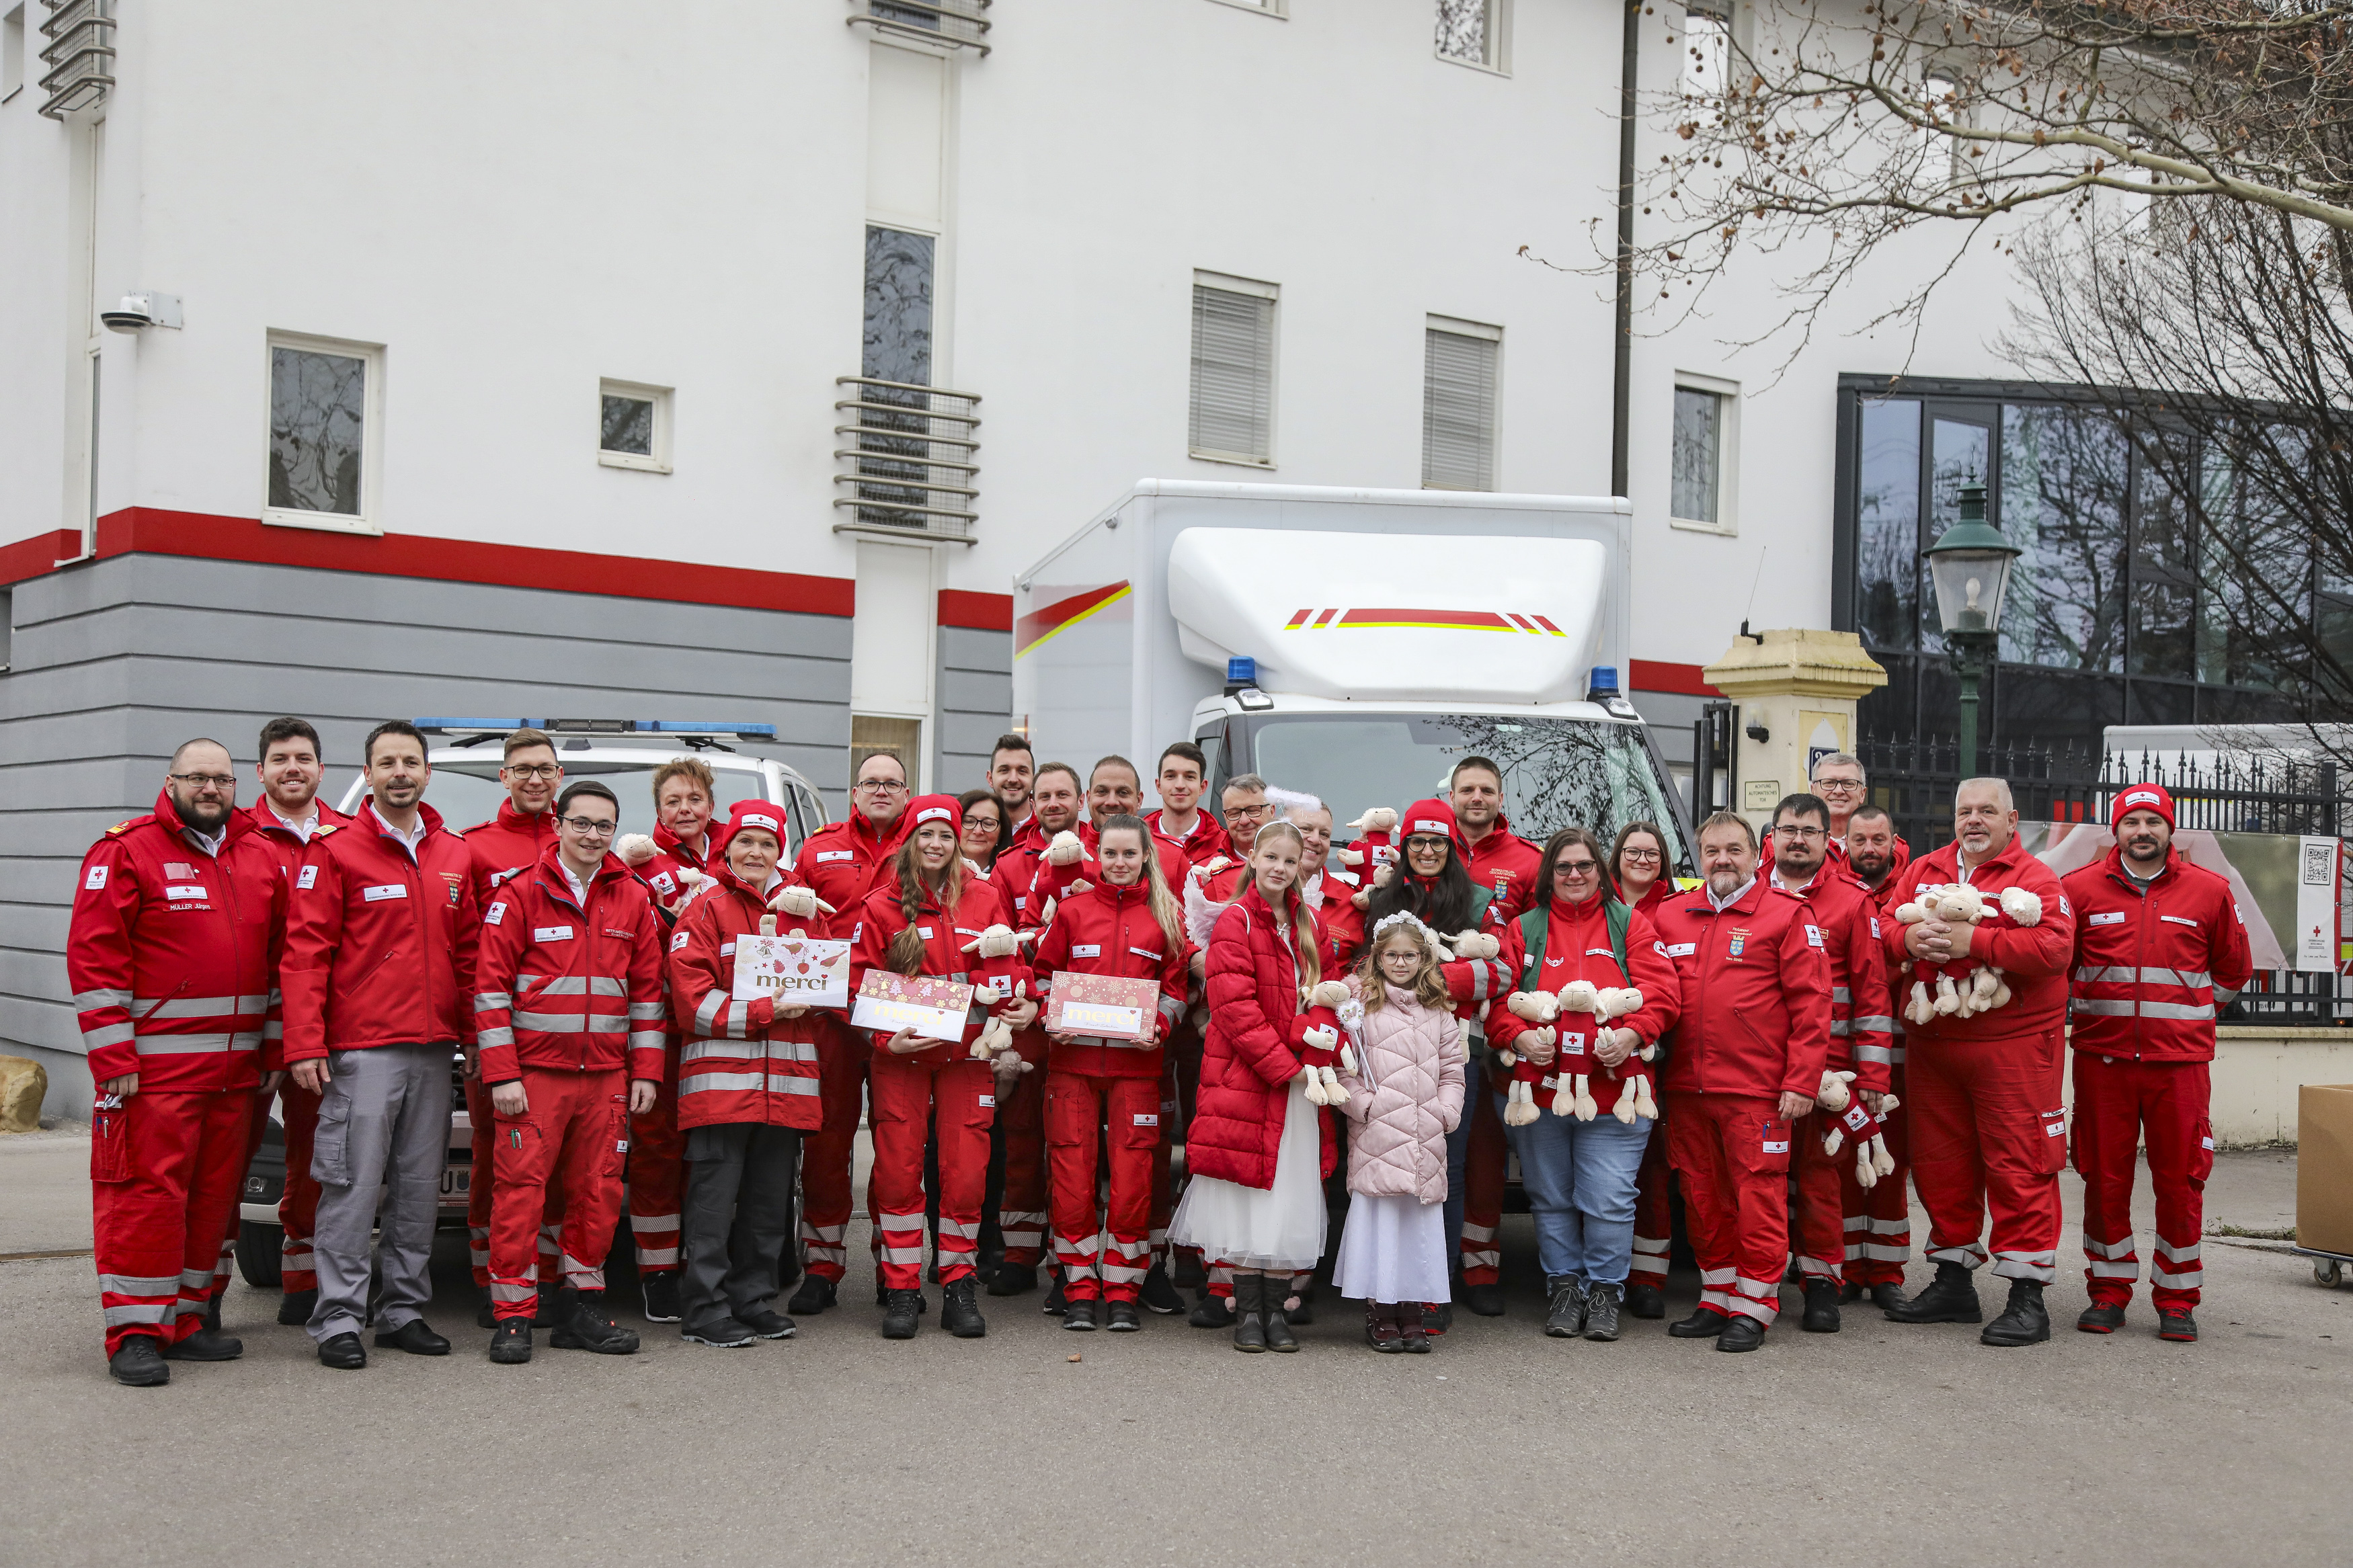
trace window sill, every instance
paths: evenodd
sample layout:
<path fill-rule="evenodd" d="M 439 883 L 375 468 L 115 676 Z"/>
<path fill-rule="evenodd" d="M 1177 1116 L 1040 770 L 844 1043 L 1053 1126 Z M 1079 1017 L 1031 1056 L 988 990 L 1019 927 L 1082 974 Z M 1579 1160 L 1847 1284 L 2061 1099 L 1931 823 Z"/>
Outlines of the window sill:
<path fill-rule="evenodd" d="M 1725 537 L 1737 537 L 1736 522 L 1712 522 L 1679 518 L 1671 516 L 1668 521 L 1671 527 L 1676 529 L 1714 534 Z"/>
<path fill-rule="evenodd" d="M 266 525 L 371 536 L 381 536 L 384 531 L 364 517 L 284 509 L 265 508 L 259 521 Z"/>
<path fill-rule="evenodd" d="M 1226 465 L 1245 467 L 1272 471 L 1277 466 L 1271 458 L 1260 458 L 1194 448 L 1188 448 L 1188 457 L 1192 459 Z"/>
<path fill-rule="evenodd" d="M 1214 0 L 1218 3 L 1278 20 L 1288 20 L 1285 0 L 1273 0 L 1273 4 L 1261 4 L 1259 0 Z"/>
<path fill-rule="evenodd" d="M 1433 49 L 1433 58 L 1444 63 L 1509 79 L 1512 73 L 1507 68 L 1480 61 L 1475 61 Z"/>
<path fill-rule="evenodd" d="M 672 465 L 649 456 L 600 450 L 596 457 L 600 466 L 667 475 L 673 472 Z"/>

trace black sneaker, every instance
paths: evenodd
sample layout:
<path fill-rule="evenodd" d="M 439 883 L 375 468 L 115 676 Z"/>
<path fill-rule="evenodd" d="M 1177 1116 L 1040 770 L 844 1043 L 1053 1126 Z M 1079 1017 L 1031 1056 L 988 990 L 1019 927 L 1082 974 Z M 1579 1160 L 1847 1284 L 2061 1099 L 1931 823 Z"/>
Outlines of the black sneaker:
<path fill-rule="evenodd" d="M 161 1352 L 158 1340 L 153 1335 L 140 1334 L 127 1337 L 109 1361 L 109 1372 L 113 1380 L 126 1386 L 140 1387 L 164 1386 L 170 1382 L 170 1369 Z"/>
<path fill-rule="evenodd" d="M 283 1326 L 301 1327 L 306 1325 L 316 1306 L 318 1292 L 314 1289 L 290 1291 L 283 1295 L 277 1312 L 277 1321 Z"/>
<path fill-rule="evenodd" d="M 1026 1293 L 1037 1287 L 1037 1268 L 1031 1265 L 1010 1262 L 1000 1262 L 988 1280 L 987 1293 L 993 1297 L 1008 1297 Z"/>
<path fill-rule="evenodd" d="M 2191 1309 L 2182 1307 L 2159 1310 L 2158 1339 L 2179 1342 L 2195 1342 L 2199 1337 L 2199 1331 Z"/>
<path fill-rule="evenodd" d="M 640 1275 L 642 1316 L 649 1322 L 674 1323 L 682 1321 L 677 1274 L 671 1270 Z"/>
<path fill-rule="evenodd" d="M 1162 1262 L 1155 1261 L 1148 1269 L 1140 1291 L 1142 1305 L 1154 1312 L 1165 1315 L 1176 1313 L 1184 1310 L 1183 1301 Z"/>
<path fill-rule="evenodd" d="M 944 1288 L 942 1325 L 955 1337 L 971 1339 L 984 1337 L 987 1331 L 986 1322 L 976 1305 L 976 1280 L 967 1275 Z"/>
<path fill-rule="evenodd" d="M 924 1309 L 922 1295 L 917 1289 L 886 1289 L 883 1293 L 884 1316 L 880 1331 L 881 1337 L 896 1340 L 911 1340 L 917 1331 L 919 1316 Z"/>
<path fill-rule="evenodd" d="M 1229 1329 L 1234 1325 L 1234 1316 L 1229 1299 L 1217 1295 L 1204 1286 L 1200 1290 L 1198 1300 L 1186 1320 L 1191 1327 L 1205 1329 Z"/>
<path fill-rule="evenodd" d="M 1474 1314 L 1486 1317 L 1501 1317 L 1506 1310 L 1504 1295 L 1499 1283 L 1469 1284 L 1463 1288 L 1464 1306 Z"/>
<path fill-rule="evenodd" d="M 165 1345 L 162 1353 L 167 1361 L 223 1362 L 237 1359 L 244 1350 L 241 1341 L 224 1333 L 215 1327 L 204 1327 L 185 1338 Z"/>
<path fill-rule="evenodd" d="M 607 1315 L 600 1294 L 575 1294 L 567 1320 L 551 1333 L 551 1344 L 556 1348 L 581 1349 L 598 1354 L 617 1355 L 636 1353 L 640 1345 L 638 1334 L 618 1325 Z"/>
<path fill-rule="evenodd" d="M 1808 1279 L 1804 1291 L 1804 1306 L 1800 1324 L 1801 1331 L 1811 1333 L 1835 1333 L 1841 1331 L 1841 1321 L 1839 1284 L 1827 1279 L 1816 1278 Z"/>
<path fill-rule="evenodd" d="M 2048 1341 L 2052 1334 L 2041 1281 L 2014 1279 L 2004 1311 L 1982 1329 L 1980 1343 L 1999 1348 L 2012 1348 Z"/>
<path fill-rule="evenodd" d="M 722 1349 L 747 1348 L 754 1343 L 757 1337 L 748 1327 L 730 1316 L 705 1327 L 681 1327 L 681 1337 L 682 1341 Z"/>
<path fill-rule="evenodd" d="M 1715 1336 L 1715 1347 L 1718 1351 L 1736 1353 L 1752 1352 L 1761 1347 L 1766 1336 L 1765 1325 L 1756 1319 L 1744 1314 L 1732 1316 L 1719 1334 Z"/>
<path fill-rule="evenodd" d="M 1938 1261 L 1935 1278 L 1919 1293 L 1884 1312 L 1889 1321 L 1909 1323 L 1977 1323 L 1982 1321 L 1981 1310 L 1970 1270 L 1957 1262 Z"/>
<path fill-rule="evenodd" d="M 1573 1339 L 1582 1332 L 1586 1305 L 1585 1296 L 1579 1281 L 1572 1277 L 1561 1277 L 1550 1282 L 1549 1307 L 1544 1331 L 1549 1337 Z"/>
<path fill-rule="evenodd" d="M 734 1319 L 757 1338 L 765 1340 L 782 1340 L 794 1337 L 797 1327 L 791 1319 L 766 1306 L 746 1310 L 738 1310 L 734 1314 Z"/>
<path fill-rule="evenodd" d="M 1058 1270 L 1053 1277 L 1052 1283 L 1041 1303 L 1041 1310 L 1048 1315 L 1060 1316 L 1066 1309 L 1067 1300 L 1062 1278 Z"/>
<path fill-rule="evenodd" d="M 1625 1291 L 1625 1306 L 1627 1310 L 1636 1317 L 1647 1320 L 1657 1320 L 1664 1318 L 1666 1308 L 1662 1286 L 1630 1280 Z"/>
<path fill-rule="evenodd" d="M 796 1316 L 814 1316 L 836 1305 L 838 1300 L 837 1283 L 832 1279 L 810 1274 L 805 1275 L 799 1286 L 786 1304 L 786 1312 Z"/>
<path fill-rule="evenodd" d="M 1108 1331 L 1113 1332 L 1133 1332 L 1141 1331 L 1142 1321 L 1137 1303 L 1122 1300 L 1108 1303 Z"/>
<path fill-rule="evenodd" d="M 2124 1325 L 2126 1309 L 2121 1304 L 2094 1301 L 2079 1315 L 2075 1324 L 2079 1331 L 2103 1334 L 2114 1333 Z"/>
<path fill-rule="evenodd" d="M 511 1318 L 498 1321 L 489 1350 L 489 1359 L 498 1364 L 521 1364 L 530 1362 L 533 1354 L 533 1326 L 531 1319 Z"/>
<path fill-rule="evenodd" d="M 1620 1335 L 1620 1313 L 1622 1286 L 1615 1282 L 1594 1282 L 1588 1290 L 1583 1334 L 1587 1340 L 1604 1342 L 1614 1342 Z"/>
<path fill-rule="evenodd" d="M 1070 1300 L 1062 1314 L 1062 1328 L 1075 1331 L 1091 1331 L 1096 1330 L 1095 1302 L 1092 1300 Z"/>

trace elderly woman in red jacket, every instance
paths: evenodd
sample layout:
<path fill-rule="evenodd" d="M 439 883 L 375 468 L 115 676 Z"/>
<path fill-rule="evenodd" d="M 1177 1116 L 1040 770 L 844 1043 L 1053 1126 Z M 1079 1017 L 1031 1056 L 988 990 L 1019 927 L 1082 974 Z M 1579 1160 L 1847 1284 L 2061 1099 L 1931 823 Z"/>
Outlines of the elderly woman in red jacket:
<path fill-rule="evenodd" d="M 1277 821 L 1261 829 L 1250 851 L 1251 882 L 1217 921 L 1206 954 L 1208 1020 L 1198 1106 L 1187 1140 L 1190 1181 L 1170 1226 L 1171 1241 L 1228 1262 L 1234 1269 L 1235 1348 L 1245 1352 L 1295 1351 L 1298 1344 L 1283 1316 L 1279 1285 L 1295 1271 L 1314 1268 L 1323 1253 L 1327 1221 L 1321 1180 L 1333 1169 L 1336 1145 L 1315 1107 L 1306 1098 L 1301 1053 L 1337 1043 L 1336 1016 L 1307 1003 L 1319 983 L 1321 935 L 1296 887 L 1303 840 L 1295 826 Z"/>

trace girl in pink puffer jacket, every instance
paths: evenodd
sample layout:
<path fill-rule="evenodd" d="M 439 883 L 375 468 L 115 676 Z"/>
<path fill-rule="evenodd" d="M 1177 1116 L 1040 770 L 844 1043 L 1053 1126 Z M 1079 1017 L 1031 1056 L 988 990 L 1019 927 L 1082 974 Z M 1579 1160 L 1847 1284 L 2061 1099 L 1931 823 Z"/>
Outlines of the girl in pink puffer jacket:
<path fill-rule="evenodd" d="M 1461 1026 L 1453 1012 L 1435 937 L 1414 915 L 1399 912 L 1380 921 L 1348 985 L 1353 998 L 1342 1012 L 1353 1049 L 1344 1054 L 1345 1113 L 1352 1122 L 1347 1184 L 1351 1196 L 1333 1279 L 1342 1295 L 1366 1300 L 1366 1339 L 1375 1351 L 1427 1352 L 1430 1345 L 1422 1322 L 1421 1305 L 1450 1299 L 1443 1215 L 1447 1188 L 1446 1136 L 1461 1119 L 1465 1085 Z"/>

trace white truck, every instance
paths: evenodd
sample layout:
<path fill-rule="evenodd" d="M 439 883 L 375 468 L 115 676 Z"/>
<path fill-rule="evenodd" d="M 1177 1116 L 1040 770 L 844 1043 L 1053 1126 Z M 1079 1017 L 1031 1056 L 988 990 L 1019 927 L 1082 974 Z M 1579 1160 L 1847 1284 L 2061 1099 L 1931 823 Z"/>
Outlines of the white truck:
<path fill-rule="evenodd" d="M 1168 741 L 1191 737 L 1208 753 L 1213 785 L 1244 772 L 1323 797 L 1342 824 L 1377 804 L 1398 807 L 1442 790 L 1456 759 L 1480 753 L 1501 764 L 1511 826 L 1538 843 L 1558 827 L 1578 824 L 1608 837 L 1627 821 L 1651 819 L 1666 830 L 1673 872 L 1693 875 L 1685 807 L 1619 678 L 1630 664 L 1630 506 L 1618 499 L 1145 480 L 1015 579 L 1015 718 L 1043 761 L 1063 759 L 1082 771 L 1106 753 L 1130 756 L 1147 778 Z"/>

